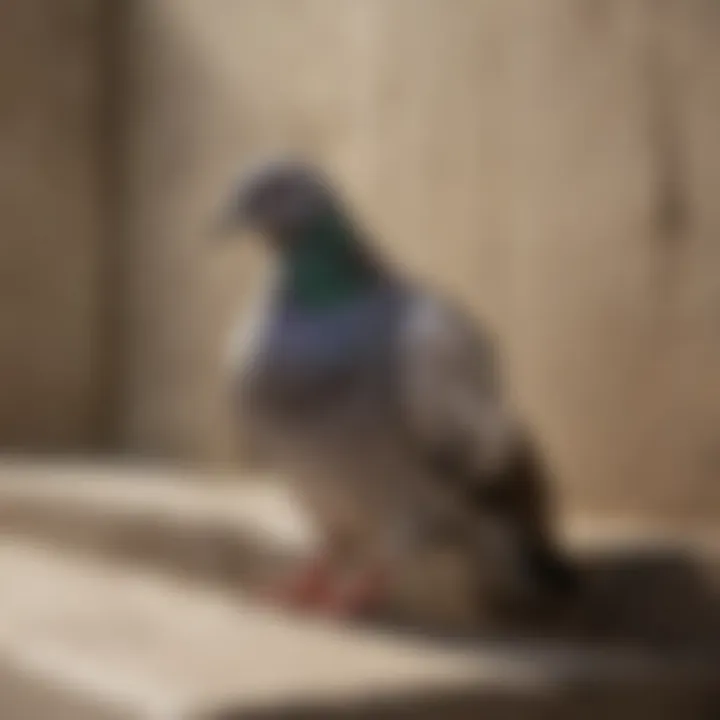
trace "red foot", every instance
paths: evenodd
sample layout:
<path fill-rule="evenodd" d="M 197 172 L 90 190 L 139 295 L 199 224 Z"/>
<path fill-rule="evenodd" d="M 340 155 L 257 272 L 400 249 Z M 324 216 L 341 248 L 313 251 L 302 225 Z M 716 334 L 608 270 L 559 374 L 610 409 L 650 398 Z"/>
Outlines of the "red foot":
<path fill-rule="evenodd" d="M 304 567 L 287 582 L 265 596 L 267 600 L 283 607 L 298 610 L 310 611 L 340 619 L 361 619 L 372 615 L 382 607 L 386 598 L 386 588 L 385 577 L 376 569 L 362 571 L 345 578 L 338 577 L 336 570 L 327 558 L 322 557 L 314 560 Z"/>
<path fill-rule="evenodd" d="M 348 619 L 358 619 L 367 617 L 372 615 L 382 608 L 386 597 L 386 586 L 385 579 L 379 571 L 369 570 L 355 576 L 348 582 L 341 586 L 336 586 L 322 605 L 322 610 L 329 615 L 339 618 Z"/>
<path fill-rule="evenodd" d="M 270 593 L 270 599 L 286 607 L 301 609 L 311 608 L 322 604 L 329 594 L 334 583 L 334 572 L 330 562 L 325 556 L 312 561 L 295 574 L 291 579 Z"/>

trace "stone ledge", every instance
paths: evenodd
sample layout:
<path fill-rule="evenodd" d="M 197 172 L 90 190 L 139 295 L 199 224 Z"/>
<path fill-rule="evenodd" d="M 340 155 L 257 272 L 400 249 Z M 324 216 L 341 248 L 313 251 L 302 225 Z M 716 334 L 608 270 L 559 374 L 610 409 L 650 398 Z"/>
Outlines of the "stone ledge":
<path fill-rule="evenodd" d="M 99 554 L 119 557 L 233 586 L 261 581 L 267 572 L 292 557 L 309 551 L 315 542 L 312 531 L 294 508 L 282 484 L 265 478 L 238 480 L 237 475 L 126 465 L 78 464 L 65 463 L 45 464 L 6 461 L 0 464 L 0 531 L 28 535 Z"/>
<path fill-rule="evenodd" d="M 0 466 L 0 531 L 43 539 L 57 545 L 124 560 L 235 591 L 265 581 L 286 563 L 313 548 L 313 533 L 293 506 L 282 484 L 269 478 L 238 480 L 236 474 L 172 470 L 134 465 L 46 464 L 4 461 Z M 565 524 L 566 541 L 584 565 L 590 590 L 582 607 L 563 628 L 549 628 L 552 636 L 621 641 L 701 645 L 714 651 L 720 647 L 720 534 L 711 528 L 658 526 L 617 519 L 589 521 L 581 518 Z"/>
<path fill-rule="evenodd" d="M 0 667 L 11 668 L 39 690 L 32 698 L 53 697 L 53 714 L 34 714 L 33 720 L 65 718 L 140 719 L 202 718 L 209 720 L 256 718 L 475 718 L 509 719 L 556 718 L 713 718 L 718 709 L 717 665 L 621 649 L 564 647 L 525 643 L 478 643 L 471 648 L 292 619 L 253 607 L 220 591 L 97 559 L 75 556 L 27 539 L 4 538 L 0 543 L 0 575 L 9 581 L 0 584 Z M 94 708 L 97 713 L 72 716 L 72 707 Z M 3 713 L 4 720 L 29 720 L 27 716 Z M 0 674 L 12 697 L 16 686 Z"/>

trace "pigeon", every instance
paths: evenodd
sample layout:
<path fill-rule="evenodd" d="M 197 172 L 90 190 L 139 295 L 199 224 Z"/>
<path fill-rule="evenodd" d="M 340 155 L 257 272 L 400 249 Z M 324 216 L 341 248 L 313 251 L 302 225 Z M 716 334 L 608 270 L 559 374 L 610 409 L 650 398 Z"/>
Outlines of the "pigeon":
<path fill-rule="evenodd" d="M 276 595 L 288 604 L 353 618 L 380 611 L 401 594 L 401 578 L 413 577 L 430 592 L 448 589 L 430 570 L 432 557 L 451 557 L 461 571 L 464 608 L 503 609 L 570 597 L 578 584 L 575 569 L 553 535 L 549 472 L 530 430 L 509 403 L 495 337 L 454 301 L 405 274 L 381 256 L 369 233 L 355 218 L 323 168 L 298 158 L 275 158 L 242 173 L 222 213 L 222 224 L 236 234 L 250 233 L 268 250 L 273 261 L 270 277 L 232 332 L 229 355 L 233 414 L 239 431 L 267 467 L 284 474 L 323 539 L 319 554 L 284 582 Z"/>

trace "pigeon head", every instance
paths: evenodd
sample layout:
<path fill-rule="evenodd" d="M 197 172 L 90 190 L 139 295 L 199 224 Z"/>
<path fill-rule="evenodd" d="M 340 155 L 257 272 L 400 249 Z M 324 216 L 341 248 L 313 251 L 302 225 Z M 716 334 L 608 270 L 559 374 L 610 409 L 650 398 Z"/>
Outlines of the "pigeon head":
<path fill-rule="evenodd" d="M 333 191 L 329 180 L 320 169 L 311 164 L 295 160 L 274 160 L 253 168 L 241 177 L 234 191 L 223 225 L 232 229 L 248 229 L 263 238 L 278 257 L 285 294 L 297 304 L 320 307 L 341 303 L 370 289 L 383 275 L 382 264 L 346 211 L 338 195 Z"/>
<path fill-rule="evenodd" d="M 261 235 L 279 250 L 301 242 L 321 223 L 332 217 L 341 215 L 338 198 L 331 189 L 329 180 L 320 169 L 309 163 L 292 159 L 282 159 L 263 162 L 243 173 L 234 189 L 227 214 L 223 220 L 234 229 L 248 229 Z"/>

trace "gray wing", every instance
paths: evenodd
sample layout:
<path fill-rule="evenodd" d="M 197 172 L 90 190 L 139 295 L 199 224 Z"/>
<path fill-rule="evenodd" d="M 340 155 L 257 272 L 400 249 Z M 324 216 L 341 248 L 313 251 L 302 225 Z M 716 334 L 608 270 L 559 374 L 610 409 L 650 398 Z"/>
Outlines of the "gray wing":
<path fill-rule="evenodd" d="M 545 464 L 506 400 L 499 364 L 498 352 L 492 338 L 467 316 L 440 298 L 424 295 L 411 307 L 402 335 L 402 418 L 408 431 L 419 449 L 435 467 L 437 480 L 476 520 L 477 527 L 490 531 L 503 569 L 526 589 L 540 588 L 565 591 L 574 586 L 574 575 L 553 541 Z"/>
<path fill-rule="evenodd" d="M 433 295 L 420 295 L 410 306 L 402 331 L 401 344 L 401 402 L 404 422 L 412 437 L 429 452 L 454 452 L 462 457 L 467 470 L 479 478 L 493 475 L 505 464 L 516 448 L 519 434 L 516 422 L 505 400 L 497 348 L 492 338 L 469 317 L 450 304 Z"/>

